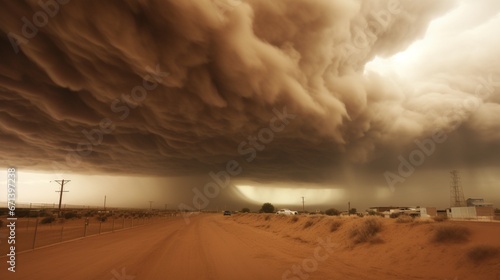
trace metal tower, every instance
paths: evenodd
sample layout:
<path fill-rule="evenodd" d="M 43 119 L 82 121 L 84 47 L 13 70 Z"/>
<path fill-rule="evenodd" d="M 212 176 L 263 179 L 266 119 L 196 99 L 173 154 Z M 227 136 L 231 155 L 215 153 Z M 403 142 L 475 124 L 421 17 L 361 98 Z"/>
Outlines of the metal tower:
<path fill-rule="evenodd" d="M 463 191 L 460 180 L 460 175 L 458 170 L 454 170 L 450 171 L 451 176 L 450 187 L 450 207 L 464 207 L 467 205 L 466 204 Z"/>

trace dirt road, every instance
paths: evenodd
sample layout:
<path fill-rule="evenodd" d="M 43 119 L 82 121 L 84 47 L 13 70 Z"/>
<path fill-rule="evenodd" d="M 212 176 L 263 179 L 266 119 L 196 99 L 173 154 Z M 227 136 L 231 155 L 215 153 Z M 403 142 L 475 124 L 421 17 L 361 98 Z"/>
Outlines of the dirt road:
<path fill-rule="evenodd" d="M 315 251 L 310 246 L 281 238 L 271 233 L 249 226 L 239 224 L 221 215 L 205 215 L 191 216 L 189 225 L 180 217 L 160 223 L 113 233 L 95 236 L 24 253 L 17 255 L 16 273 L 7 271 L 6 258 L 2 257 L 0 279 L 85 279 L 128 280 L 137 279 L 215 279 L 219 280 L 230 279 L 295 279 L 291 270 L 294 265 L 301 267 L 301 262 L 309 257 L 313 258 Z M 327 247 L 316 250 L 323 259 L 329 257 L 328 251 L 333 249 Z M 314 272 L 314 261 L 310 261 L 306 269 Z M 310 279 L 323 279 L 316 277 L 310 277 Z M 309 274 L 310 272 L 298 271 Z"/>

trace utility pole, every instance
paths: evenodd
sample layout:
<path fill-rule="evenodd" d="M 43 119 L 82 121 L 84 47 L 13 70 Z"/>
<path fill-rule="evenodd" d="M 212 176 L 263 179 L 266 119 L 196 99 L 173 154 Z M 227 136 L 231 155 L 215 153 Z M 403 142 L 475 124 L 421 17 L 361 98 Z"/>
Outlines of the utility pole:
<path fill-rule="evenodd" d="M 304 214 L 305 212 L 305 205 L 304 198 L 302 195 L 303 212 Z"/>
<path fill-rule="evenodd" d="M 53 180 L 57 183 L 60 184 L 61 188 L 60 191 L 54 191 L 60 193 L 58 209 L 58 217 L 61 217 L 61 210 L 62 198 L 63 192 L 67 192 L 69 191 L 64 191 L 64 184 L 70 182 L 70 180 L 66 180 L 62 179 L 64 180 Z"/>
<path fill-rule="evenodd" d="M 351 207 L 350 206 L 350 200 L 348 203 L 348 216 L 350 216 L 350 211 Z"/>
<path fill-rule="evenodd" d="M 153 201 L 149 201 L 150 205 L 150 211 L 152 211 L 152 205 Z"/>
<path fill-rule="evenodd" d="M 104 209 L 102 210 L 106 211 L 106 194 L 104 197 Z"/>

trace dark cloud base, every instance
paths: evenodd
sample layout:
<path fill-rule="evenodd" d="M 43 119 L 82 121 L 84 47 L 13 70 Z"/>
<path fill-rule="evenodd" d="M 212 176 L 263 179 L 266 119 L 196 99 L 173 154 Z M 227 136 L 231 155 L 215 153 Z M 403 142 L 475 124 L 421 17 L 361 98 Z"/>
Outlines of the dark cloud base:
<path fill-rule="evenodd" d="M 470 75 L 468 82 L 440 81 L 456 93 L 431 100 L 426 99 L 430 90 L 420 93 L 396 79 L 363 73 L 364 65 L 376 56 L 389 56 L 404 49 L 423 35 L 431 19 L 453 8 L 450 1 L 247 1 L 73 1 L 61 2 L 49 1 L 43 7 L 36 1 L 5 1 L 0 15 L 0 131 L 0 165 L 60 173 L 65 172 L 168 176 L 189 176 L 223 169 L 227 161 L 236 160 L 244 170 L 241 177 L 263 180 L 326 181 L 335 179 L 345 165 L 363 166 L 375 172 L 392 168 L 400 155 L 411 151 L 414 139 L 426 139 L 439 129 L 451 133 L 459 127 L 465 136 L 463 145 L 456 144 L 465 161 L 482 162 L 485 156 L 498 153 L 498 134 L 493 133 L 497 127 L 489 115 L 498 112 L 497 84 L 489 82 L 489 96 L 476 98 L 479 109 L 471 113 L 457 105 L 467 95 L 472 96 L 482 78 L 492 71 Z M 437 165 L 447 166 L 454 151 L 447 143 L 441 159 L 432 159 Z M 491 164 L 499 164 L 492 157 Z"/>

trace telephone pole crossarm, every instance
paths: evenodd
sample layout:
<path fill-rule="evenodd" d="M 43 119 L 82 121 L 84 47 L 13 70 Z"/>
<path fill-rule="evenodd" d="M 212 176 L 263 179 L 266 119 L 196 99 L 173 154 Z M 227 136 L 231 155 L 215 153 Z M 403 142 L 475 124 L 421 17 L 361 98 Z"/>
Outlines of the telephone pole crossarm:
<path fill-rule="evenodd" d="M 63 192 L 67 192 L 69 191 L 64 191 L 64 184 L 70 182 L 70 180 L 66 180 L 62 179 L 64 180 L 53 180 L 61 186 L 61 189 L 58 191 L 56 190 L 55 192 L 60 192 L 59 199 L 58 212 L 58 216 L 61 217 L 61 212 L 62 198 Z"/>

